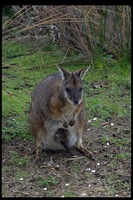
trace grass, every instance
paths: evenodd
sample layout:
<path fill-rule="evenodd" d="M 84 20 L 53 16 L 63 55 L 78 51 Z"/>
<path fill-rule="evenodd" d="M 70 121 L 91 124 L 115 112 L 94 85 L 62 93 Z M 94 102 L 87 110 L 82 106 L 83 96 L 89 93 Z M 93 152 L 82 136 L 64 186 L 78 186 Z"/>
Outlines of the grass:
<path fill-rule="evenodd" d="M 128 86 L 129 73 L 125 80 L 124 80 L 123 76 L 122 72 L 123 73 L 121 69 L 118 71 L 120 71 L 119 80 L 121 74 L 121 80 L 118 81 L 117 77 L 116 76 L 116 69 L 114 66 L 114 69 L 111 73 L 109 70 L 108 74 L 108 78 L 104 78 L 103 75 L 103 73 L 101 71 L 102 77 L 100 74 L 98 77 L 98 71 L 97 73 L 96 71 L 97 75 L 95 78 L 96 81 L 98 81 L 102 80 L 103 84 L 102 82 L 103 85 L 101 87 L 93 89 L 94 88 L 88 88 L 90 87 L 87 85 L 85 85 L 86 94 L 85 98 L 86 106 L 88 109 L 89 116 L 92 116 L 92 118 L 97 117 L 103 120 L 112 116 L 113 115 L 119 117 L 125 116 L 129 117 L 130 115 L 129 108 L 131 104 L 131 99 L 127 96 L 131 94 L 130 93 L 129 90 L 126 90 L 126 86 L 127 88 Z M 96 120 L 93 124 L 94 126 L 99 124 Z M 93 81 L 93 77 L 89 77 L 89 79 L 91 80 L 91 84 Z M 124 107 L 125 105 L 129 105 L 128 109 L 125 109 Z M 106 85 L 104 84 L 107 80 L 109 82 L 108 85 Z M 121 86 L 121 87 L 118 85 L 119 83 Z M 114 78 L 114 77 L 116 77 L 115 81 Z M 127 77 L 127 81 L 126 79 Z"/>
<path fill-rule="evenodd" d="M 36 84 L 37 84 L 46 76 L 50 73 L 55 70 L 56 72 L 56 66 L 52 66 L 56 58 L 56 62 L 59 62 L 58 54 L 53 56 L 54 58 L 51 63 L 49 62 L 50 58 L 49 53 L 47 54 L 43 53 L 45 58 L 43 64 L 39 53 L 35 53 L 34 55 L 23 56 L 13 57 L 21 53 L 25 55 L 27 51 L 29 51 L 28 47 L 21 44 L 14 44 L 11 46 L 10 44 L 8 49 L 3 49 L 3 59 L 5 66 L 10 66 L 3 68 L 2 73 L 3 74 L 2 81 L 2 110 L 3 122 L 4 126 L 2 127 L 3 135 L 3 139 L 10 141 L 13 137 L 29 138 L 29 130 L 27 122 L 28 121 L 27 114 L 29 109 L 31 98 L 30 96 Z M 13 58 L 8 59 L 7 60 L 7 56 L 11 57 Z M 18 48 L 19 50 L 21 52 L 18 52 Z M 60 60 L 62 58 L 60 55 Z"/>
<path fill-rule="evenodd" d="M 71 168 L 72 173 L 77 173 L 79 170 L 80 166 L 76 165 L 78 164 L 76 163 L 72 165 Z"/>
<path fill-rule="evenodd" d="M 37 182 L 40 187 L 44 186 L 48 186 L 57 185 L 58 183 L 58 182 L 55 178 L 54 176 L 50 176 L 47 178 L 43 178 L 40 174 L 37 179 L 38 181 Z"/>
<path fill-rule="evenodd" d="M 3 42 L 8 39 L 13 38 L 13 36 L 17 36 L 22 37 L 26 34 L 31 34 L 34 29 L 37 35 L 38 36 L 43 35 L 33 26 L 40 25 L 50 25 L 51 23 L 56 24 L 61 34 L 66 36 L 61 38 L 61 45 L 64 49 L 68 50 L 68 47 L 72 47 L 75 51 L 80 52 L 85 55 L 87 60 L 92 63 L 93 59 L 97 61 L 96 63 L 99 68 L 103 68 L 111 57 L 116 57 L 120 59 L 125 56 L 130 58 L 131 40 L 131 7 L 126 5 L 127 6 L 104 6 L 91 5 L 85 6 L 55 6 L 36 6 L 36 10 L 32 4 L 30 9 L 28 5 L 22 8 L 18 9 L 19 11 L 14 16 L 11 7 L 5 7 L 2 12 L 3 16 L 3 25 L 2 29 L 3 31 Z M 47 45 L 47 50 L 51 50 L 51 45 L 49 48 Z M 46 46 L 46 41 L 42 45 Z M 112 52 L 110 56 L 109 54 L 110 50 Z M 105 61 L 101 58 L 101 54 Z M 105 56 L 107 52 L 108 56 Z M 31 18 L 29 21 L 29 16 Z M 21 19 L 21 24 L 19 23 Z"/>
<path fill-rule="evenodd" d="M 63 193 L 63 196 L 66 197 L 75 197 L 75 194 L 71 191 L 67 191 Z"/>
<path fill-rule="evenodd" d="M 26 166 L 28 160 L 28 156 L 26 155 L 22 157 L 19 156 L 21 155 L 17 154 L 19 153 L 15 151 L 11 151 L 9 152 L 11 159 L 10 157 L 9 163 L 12 165 L 13 164 L 17 166 L 21 166 L 19 167 L 23 166 Z"/>
<path fill-rule="evenodd" d="M 2 129 L 3 133 L 2 138 L 8 141 L 15 137 L 25 138 L 29 138 L 28 116 L 28 112 L 30 104 L 31 98 L 30 96 L 34 88 L 43 78 L 52 73 L 57 71 L 55 64 L 61 62 L 63 58 L 63 53 L 59 50 L 49 53 L 51 51 L 42 51 L 43 47 L 40 48 L 39 52 L 29 53 L 32 51 L 31 46 L 24 43 L 13 43 L 12 45 L 8 45 L 8 48 L 4 48 L 5 44 L 3 46 L 2 59 L 3 57 L 2 80 L 2 116 L 3 124 Z M 120 117 L 125 116 L 129 117 L 130 115 L 129 109 L 124 107 L 126 104 L 129 108 L 131 104 L 131 99 L 129 98 L 131 85 L 131 80 L 130 73 L 129 64 L 125 64 L 128 66 L 121 67 L 121 63 L 116 63 L 111 66 L 104 66 L 97 69 L 94 64 L 84 78 L 85 86 L 84 84 L 85 96 L 85 105 L 87 109 L 87 114 L 91 120 L 95 117 L 99 118 L 95 121 L 94 120 L 92 126 L 99 126 L 101 121 L 112 116 L 116 117 Z M 71 71 L 73 71 L 79 68 L 83 67 L 83 65 L 74 65 L 70 65 L 65 67 Z M 94 88 L 90 86 L 94 82 L 99 82 L 102 80 L 101 86 L 98 88 Z M 98 61 L 96 61 L 98 67 Z M 104 83 L 108 82 L 108 84 Z"/>
<path fill-rule="evenodd" d="M 15 173 L 14 176 L 13 180 L 20 183 L 27 177 L 27 172 L 20 170 L 22 169 L 17 168 Z"/>
<path fill-rule="evenodd" d="M 105 189 L 107 186 L 108 194 L 108 195 L 117 194 L 117 191 L 121 188 L 122 188 L 124 189 L 120 192 L 124 191 L 129 190 L 129 186 L 125 180 L 125 182 L 120 179 L 117 177 L 108 176 L 105 180 Z M 110 190 L 108 190 L 108 184 L 110 186 Z"/>
<path fill-rule="evenodd" d="M 128 137 L 130 132 L 129 127 L 124 127 L 117 135 L 116 132 L 117 126 L 114 121 L 120 118 L 130 118 L 131 114 L 131 78 L 130 63 L 126 62 L 121 63 L 116 61 L 111 63 L 105 63 L 102 59 L 96 60 L 97 65 L 94 63 L 89 70 L 84 78 L 84 85 L 85 105 L 87 113 L 87 120 L 91 120 L 90 126 L 100 128 L 102 133 L 99 139 L 99 143 L 103 146 L 107 146 L 108 142 L 110 146 L 110 151 L 108 156 L 107 171 L 107 175 L 104 180 L 104 193 L 109 196 L 117 194 L 118 190 L 123 190 L 127 191 L 130 186 L 126 181 L 122 182 L 124 180 L 119 178 L 121 174 L 119 171 L 115 173 L 113 178 L 111 172 L 113 171 L 124 162 L 131 157 L 129 150 L 131 143 L 131 139 Z M 24 43 L 14 43 L 13 45 L 9 45 L 8 49 L 3 47 L 2 58 L 3 56 L 2 81 L 2 139 L 8 143 L 15 138 L 19 138 L 29 140 L 33 140 L 29 130 L 28 117 L 28 113 L 31 100 L 31 94 L 35 86 L 45 77 L 54 72 L 59 71 L 55 65 L 63 60 L 64 56 L 60 49 L 53 51 L 50 49 L 44 49 L 38 46 L 33 50 L 32 45 Z M 23 182 L 23 180 L 27 175 L 23 169 L 26 165 L 29 159 L 27 155 L 21 157 L 17 151 L 9 151 L 9 166 L 3 168 L 3 172 L 9 173 L 11 166 L 15 166 L 13 179 L 17 182 Z M 44 176 L 37 173 L 37 185 L 40 187 L 48 187 L 47 196 L 51 196 L 54 195 L 54 191 L 50 187 L 58 186 L 59 188 L 60 180 L 57 176 L 50 175 Z M 70 168 L 71 173 L 77 177 L 80 171 L 81 165 L 73 162 Z M 75 197 L 79 191 L 71 191 L 70 188 L 67 188 L 60 194 L 65 197 Z M 66 69 L 73 71 L 86 66 L 83 62 L 82 64 L 75 64 L 65 65 Z M 110 119 L 114 122 L 115 126 L 108 125 L 103 129 L 100 127 L 101 123 L 106 121 Z M 94 175 L 85 171 L 83 175 L 85 179 L 89 181 Z M 66 163 L 68 158 L 59 156 L 58 161 L 60 163 Z M 115 154 L 111 148 L 111 145 L 119 151 Z M 93 196 L 93 191 L 89 187 L 88 193 Z M 44 153 L 44 158 L 48 155 Z M 98 165 L 96 170 L 100 170 Z M 115 137 L 111 134 L 116 133 Z M 104 155 L 101 159 L 105 160 Z M 83 183 L 82 178 L 79 182 Z M 99 61 L 100 66 L 97 66 Z M 90 136 L 88 136 L 87 142 Z M 81 183 L 77 183 L 78 186 Z"/>

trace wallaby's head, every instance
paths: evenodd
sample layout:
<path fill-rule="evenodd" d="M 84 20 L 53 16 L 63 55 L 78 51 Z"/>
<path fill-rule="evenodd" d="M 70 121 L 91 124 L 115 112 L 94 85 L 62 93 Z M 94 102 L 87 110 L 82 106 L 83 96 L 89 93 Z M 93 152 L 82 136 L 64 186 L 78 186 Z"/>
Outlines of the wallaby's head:
<path fill-rule="evenodd" d="M 66 149 L 68 149 L 69 139 L 69 134 L 67 130 L 62 128 L 59 128 L 56 132 L 54 136 L 55 141 L 59 144 L 61 145 Z"/>
<path fill-rule="evenodd" d="M 87 72 L 89 68 L 87 67 L 73 72 L 69 72 L 69 71 L 59 66 L 57 66 L 61 74 L 61 75 L 63 82 L 62 82 L 64 89 L 63 87 L 64 93 L 64 95 L 68 102 L 69 101 L 71 104 L 78 105 L 81 103 L 83 96 L 83 78 L 86 73 Z"/>

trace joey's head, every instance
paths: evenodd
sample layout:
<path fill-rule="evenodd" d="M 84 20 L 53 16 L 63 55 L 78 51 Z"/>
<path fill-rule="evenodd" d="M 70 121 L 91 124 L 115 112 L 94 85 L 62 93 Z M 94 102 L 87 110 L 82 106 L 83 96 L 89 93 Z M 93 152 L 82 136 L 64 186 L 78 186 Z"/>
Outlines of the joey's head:
<path fill-rule="evenodd" d="M 67 130 L 62 128 L 59 128 L 56 132 L 54 136 L 55 141 L 59 144 L 61 145 L 66 149 L 68 149 L 69 141 L 69 134 Z"/>
<path fill-rule="evenodd" d="M 58 66 L 59 71 L 60 71 L 63 82 L 64 95 L 68 102 L 74 105 L 79 105 L 81 102 L 83 98 L 83 78 L 88 70 L 89 69 L 88 67 L 72 72 L 70 72 L 65 69 L 62 69 L 64 68 Z"/>

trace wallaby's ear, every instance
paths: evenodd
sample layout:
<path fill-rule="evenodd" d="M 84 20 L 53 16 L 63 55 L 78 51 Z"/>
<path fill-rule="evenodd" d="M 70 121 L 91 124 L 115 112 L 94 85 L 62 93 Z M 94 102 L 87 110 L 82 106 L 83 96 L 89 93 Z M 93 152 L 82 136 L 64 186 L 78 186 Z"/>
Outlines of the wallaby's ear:
<path fill-rule="evenodd" d="M 65 69 L 58 65 L 56 65 L 58 68 L 61 74 L 63 80 L 64 80 L 68 79 L 66 78 L 69 77 L 71 73 Z"/>
<path fill-rule="evenodd" d="M 89 70 L 90 67 L 85 67 L 85 68 L 75 71 L 74 74 L 80 78 L 82 81 L 83 79 L 83 78 L 88 70 Z"/>

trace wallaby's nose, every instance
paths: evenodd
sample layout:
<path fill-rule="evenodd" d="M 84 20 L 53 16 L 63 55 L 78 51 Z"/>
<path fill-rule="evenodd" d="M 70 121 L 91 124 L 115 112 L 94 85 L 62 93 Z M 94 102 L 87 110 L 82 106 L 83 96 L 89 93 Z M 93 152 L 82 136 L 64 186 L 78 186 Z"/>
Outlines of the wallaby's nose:
<path fill-rule="evenodd" d="M 79 102 L 79 100 L 74 100 L 74 103 L 76 106 Z"/>

